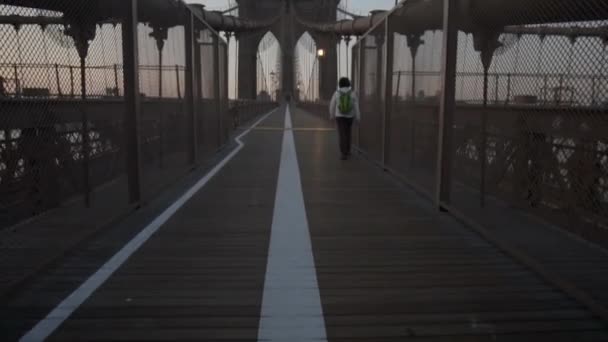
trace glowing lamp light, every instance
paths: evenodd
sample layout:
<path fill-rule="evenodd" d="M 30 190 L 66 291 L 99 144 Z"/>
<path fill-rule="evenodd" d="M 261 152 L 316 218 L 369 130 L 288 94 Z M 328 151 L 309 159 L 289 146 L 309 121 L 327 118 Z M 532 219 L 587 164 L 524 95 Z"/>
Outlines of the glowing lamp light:
<path fill-rule="evenodd" d="M 318 49 L 317 53 L 318 57 L 324 57 L 325 55 L 325 50 L 323 49 Z"/>

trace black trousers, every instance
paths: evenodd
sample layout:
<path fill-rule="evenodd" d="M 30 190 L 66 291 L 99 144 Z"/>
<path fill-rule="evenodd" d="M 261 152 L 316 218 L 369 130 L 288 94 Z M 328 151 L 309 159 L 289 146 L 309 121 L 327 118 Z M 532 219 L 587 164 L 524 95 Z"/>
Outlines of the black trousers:
<path fill-rule="evenodd" d="M 340 150 L 343 155 L 349 155 L 351 151 L 352 132 L 352 128 L 354 119 L 352 118 L 341 117 L 337 117 L 336 120 L 338 128 L 340 144 Z"/>

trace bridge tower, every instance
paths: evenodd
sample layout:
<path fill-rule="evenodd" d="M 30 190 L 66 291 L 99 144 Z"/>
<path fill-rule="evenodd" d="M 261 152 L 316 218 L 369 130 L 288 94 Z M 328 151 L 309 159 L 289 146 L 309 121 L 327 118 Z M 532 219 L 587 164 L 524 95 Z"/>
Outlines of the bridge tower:
<path fill-rule="evenodd" d="M 295 94 L 295 48 L 298 41 L 305 30 L 298 22 L 298 18 L 311 22 L 335 22 L 337 18 L 337 8 L 340 0 L 237 0 L 239 7 L 239 17 L 247 19 L 267 21 L 269 17 L 277 16 L 281 19 L 276 21 L 270 30 L 280 42 L 282 56 L 281 89 L 282 94 Z M 258 45 L 266 32 L 252 32 L 250 33 L 241 33 L 239 37 L 239 86 L 239 98 L 256 98 L 257 55 Z M 337 49 L 338 37 L 333 34 L 321 34 L 313 32 L 309 32 L 315 41 L 317 47 L 325 50 L 325 55 L 319 62 L 321 72 L 320 76 L 319 93 L 322 99 L 329 99 L 335 90 L 337 79 Z"/>

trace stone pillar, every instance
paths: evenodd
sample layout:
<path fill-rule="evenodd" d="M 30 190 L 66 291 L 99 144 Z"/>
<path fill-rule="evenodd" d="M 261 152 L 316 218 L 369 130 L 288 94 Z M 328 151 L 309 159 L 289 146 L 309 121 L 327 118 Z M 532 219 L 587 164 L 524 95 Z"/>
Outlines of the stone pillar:
<path fill-rule="evenodd" d="M 322 49 L 325 51 L 325 55 L 319 58 L 319 68 L 320 72 L 319 92 L 321 100 L 327 101 L 330 100 L 337 87 L 338 78 L 337 65 L 337 49 L 338 37 L 333 34 L 315 34 L 313 37 L 317 46 L 317 49 Z"/>
<path fill-rule="evenodd" d="M 238 97 L 242 99 L 256 99 L 257 95 L 257 54 L 258 46 L 261 36 L 257 35 L 253 36 L 247 34 L 243 34 L 238 37 L 239 43 L 239 56 L 238 54 L 239 61 L 238 72 L 239 76 L 238 93 Z"/>
<path fill-rule="evenodd" d="M 281 18 L 279 31 L 277 37 L 280 43 L 282 56 L 281 59 L 281 95 L 284 99 L 288 97 L 293 98 L 295 91 L 295 45 L 296 47 L 294 24 L 296 22 L 296 18 L 292 4 L 288 1 L 285 8 L 285 13 Z"/>

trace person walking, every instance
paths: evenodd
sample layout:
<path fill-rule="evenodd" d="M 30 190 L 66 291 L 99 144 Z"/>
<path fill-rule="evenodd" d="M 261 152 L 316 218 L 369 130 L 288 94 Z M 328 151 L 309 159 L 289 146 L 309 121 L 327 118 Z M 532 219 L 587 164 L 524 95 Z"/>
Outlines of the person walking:
<path fill-rule="evenodd" d="M 330 102 L 330 120 L 335 120 L 338 128 L 340 145 L 341 159 L 345 160 L 349 158 L 351 154 L 352 128 L 354 120 L 360 121 L 360 111 L 358 98 L 352 89 L 350 80 L 347 78 L 340 78 L 338 88 L 334 94 Z"/>

